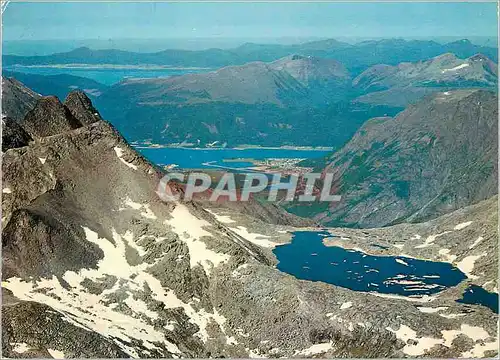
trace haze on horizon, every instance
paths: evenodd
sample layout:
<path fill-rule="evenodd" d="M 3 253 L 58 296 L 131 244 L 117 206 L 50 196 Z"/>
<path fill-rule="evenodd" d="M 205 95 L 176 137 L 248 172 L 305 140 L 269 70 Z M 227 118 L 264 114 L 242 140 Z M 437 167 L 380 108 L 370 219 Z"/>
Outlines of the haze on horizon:
<path fill-rule="evenodd" d="M 27 46 L 21 44 L 34 41 L 40 44 L 38 52 L 63 51 L 79 46 L 102 48 L 116 47 L 126 50 L 149 51 L 161 50 L 167 47 L 183 48 L 232 47 L 247 41 L 275 43 L 292 43 L 318 39 L 335 38 L 342 41 L 353 42 L 369 39 L 388 38 L 451 40 L 465 38 L 486 42 L 489 46 L 495 46 L 498 31 L 496 3 L 334 3 L 162 3 L 148 2 L 126 3 L 109 2 L 95 3 L 10 3 L 3 15 L 3 27 L 4 53 L 27 52 Z M 38 49 L 30 49 L 34 54 Z"/>

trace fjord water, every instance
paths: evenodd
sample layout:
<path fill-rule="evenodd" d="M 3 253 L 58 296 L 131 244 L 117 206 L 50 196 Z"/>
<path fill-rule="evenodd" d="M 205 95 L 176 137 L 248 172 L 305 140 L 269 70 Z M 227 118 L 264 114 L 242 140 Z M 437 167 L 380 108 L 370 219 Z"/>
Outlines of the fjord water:
<path fill-rule="evenodd" d="M 316 232 L 304 231 L 294 232 L 291 243 L 275 247 L 274 252 L 279 262 L 277 268 L 302 280 L 320 281 L 357 291 L 374 292 L 407 296 L 418 296 L 434 294 L 448 287 L 457 285 L 467 277 L 462 272 L 449 263 L 428 261 L 398 256 L 377 256 L 369 255 L 359 251 L 351 250 L 336 246 L 328 247 L 323 244 L 323 238 L 333 236 L 325 231 Z"/>
<path fill-rule="evenodd" d="M 314 150 L 292 149 L 276 148 L 278 149 L 260 148 L 248 148 L 242 149 L 232 148 L 210 149 L 178 148 L 151 148 L 137 147 L 137 150 L 155 164 L 160 165 L 166 165 L 175 164 L 182 169 L 194 169 L 239 168 L 246 168 L 254 165 L 248 161 L 236 161 L 226 162 L 223 160 L 246 159 L 262 160 L 275 158 L 284 159 L 308 159 L 319 158 L 329 154 L 330 150 Z"/>
<path fill-rule="evenodd" d="M 63 66 L 59 67 L 55 66 L 5 66 L 4 70 L 40 75 L 58 75 L 63 74 L 77 76 L 91 79 L 105 85 L 111 86 L 124 80 L 129 79 L 156 78 L 161 78 L 205 71 L 209 71 L 207 69 L 195 68 L 162 68 L 130 67 L 125 68 L 115 67 L 101 67 L 88 65 L 90 66 Z"/>

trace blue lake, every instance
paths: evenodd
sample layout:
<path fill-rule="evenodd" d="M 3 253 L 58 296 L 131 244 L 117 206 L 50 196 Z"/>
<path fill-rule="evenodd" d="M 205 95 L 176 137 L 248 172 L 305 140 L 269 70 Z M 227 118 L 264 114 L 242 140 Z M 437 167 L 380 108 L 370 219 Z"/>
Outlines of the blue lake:
<path fill-rule="evenodd" d="M 476 285 L 472 285 L 467 288 L 463 294 L 463 298 L 456 301 L 467 304 L 474 304 L 486 306 L 496 313 L 498 314 L 499 310 L 499 297 L 497 293 L 491 293 L 487 291 L 483 288 Z"/>
<path fill-rule="evenodd" d="M 205 72 L 210 70 L 205 69 L 189 68 L 153 68 L 149 69 L 145 68 L 107 68 L 85 67 L 60 67 L 38 66 L 8 66 L 3 69 L 13 71 L 31 74 L 44 75 L 54 75 L 65 74 L 83 77 L 91 79 L 106 85 L 112 85 L 126 79 L 143 78 L 155 78 L 168 77 L 176 75 L 181 75 L 189 73 Z"/>
<path fill-rule="evenodd" d="M 367 292 L 372 291 L 387 294 L 396 294 L 406 296 L 413 296 L 430 295 L 441 291 L 448 287 L 455 286 L 466 278 L 464 274 L 449 263 L 428 261 L 398 256 L 373 256 L 358 251 L 350 250 L 339 247 L 327 247 L 322 242 L 325 237 L 333 237 L 327 232 L 318 232 L 300 231 L 294 233 L 291 243 L 275 247 L 273 251 L 279 261 L 277 268 L 300 279 L 315 281 L 320 281 L 353 290 Z"/>
<path fill-rule="evenodd" d="M 331 152 L 328 150 L 308 150 L 286 149 L 271 149 L 259 148 L 237 149 L 232 148 L 216 149 L 165 148 L 145 148 L 137 147 L 137 150 L 154 163 L 158 165 L 166 165 L 175 164 L 182 169 L 215 169 L 219 168 L 230 169 L 244 169 L 253 165 L 253 164 L 247 161 L 234 161 L 226 162 L 223 160 L 238 159 L 249 159 L 262 160 L 275 158 L 286 159 L 292 159 L 296 158 L 305 159 L 317 158 L 325 156 Z"/>

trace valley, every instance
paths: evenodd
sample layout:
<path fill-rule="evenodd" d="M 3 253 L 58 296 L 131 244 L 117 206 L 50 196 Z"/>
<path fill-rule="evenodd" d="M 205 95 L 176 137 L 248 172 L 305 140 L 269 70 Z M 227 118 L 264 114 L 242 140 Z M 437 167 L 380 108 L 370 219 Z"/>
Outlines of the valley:
<path fill-rule="evenodd" d="M 41 55 L 2 54 L 2 357 L 9 358 L 491 358 L 498 356 L 498 47 L 479 45 L 465 39 L 442 42 L 396 38 L 344 42 L 329 38 L 281 43 L 243 43 L 231 48 L 175 49 L 135 52 L 111 46 L 108 50 L 81 46 L 70 51 Z M 230 15 L 218 20 L 216 29 L 207 26 L 217 4 L 187 4 L 208 9 L 195 23 L 175 9 L 183 3 L 154 4 L 152 13 L 135 11 L 146 4 L 130 3 L 114 29 L 140 36 L 141 30 L 151 34 L 155 21 L 164 24 L 155 31 L 163 34 L 166 20 L 155 17 L 164 5 L 182 20 L 169 29 L 171 38 L 186 30 L 184 42 L 211 31 L 217 34 L 238 29 Z M 282 182 L 297 178 L 289 197 L 284 187 L 272 198 L 276 184 L 266 183 L 244 199 L 243 192 L 254 185 L 249 173 L 268 180 L 279 174 Z M 103 15 L 75 12 L 72 16 L 46 26 L 58 33 Z M 298 15 L 295 23 L 285 22 L 286 33 L 320 26 L 324 4 L 318 3 L 306 27 Z M 259 25 L 259 31 L 270 31 L 283 13 L 271 11 L 259 15 L 259 21 L 271 21 L 269 28 Z M 244 27 L 259 6 L 281 5 L 260 3 L 246 13 L 234 12 Z M 211 181 L 210 187 L 202 182 L 185 180 L 196 173 Z M 221 179 L 228 179 L 224 195 L 216 197 Z M 112 19 L 116 14 L 111 3 L 101 12 Z M 129 23 L 147 14 L 137 29 Z M 353 17 L 366 30 L 374 25 Z M 323 190 L 337 199 L 320 200 Z M 318 177 L 312 185 L 305 180 L 315 173 Z M 309 191 L 317 200 L 301 199 Z M 172 179 L 173 173 L 182 173 L 183 179 Z M 94 4 L 65 4 L 83 8 Z"/>

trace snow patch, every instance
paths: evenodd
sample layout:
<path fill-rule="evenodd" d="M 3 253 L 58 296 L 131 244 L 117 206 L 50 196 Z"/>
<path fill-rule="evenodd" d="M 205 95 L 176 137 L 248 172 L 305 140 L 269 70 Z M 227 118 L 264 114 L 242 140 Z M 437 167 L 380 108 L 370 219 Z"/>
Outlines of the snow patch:
<path fill-rule="evenodd" d="M 131 199 L 127 197 L 124 202 L 124 205 L 135 210 L 143 210 L 139 213 L 144 217 L 150 219 L 155 220 L 158 218 L 157 217 L 150 208 L 150 204 L 142 204 L 135 202 Z M 127 208 L 119 208 L 119 211 L 123 211 Z"/>
<path fill-rule="evenodd" d="M 294 355 L 294 356 L 301 355 L 307 356 L 319 354 L 324 353 L 332 349 L 333 343 L 332 345 L 332 341 L 327 343 L 315 344 L 307 348 L 300 351 L 296 351 Z"/>
<path fill-rule="evenodd" d="M 456 264 L 457 268 L 461 270 L 467 277 L 473 279 L 477 278 L 477 276 L 472 275 L 474 268 L 475 261 L 482 257 L 487 255 L 487 253 L 485 252 L 479 255 L 474 255 L 468 256 L 464 258 L 459 262 Z"/>
<path fill-rule="evenodd" d="M 430 349 L 436 345 L 441 344 L 444 340 L 435 338 L 425 337 L 417 337 L 417 333 L 412 329 L 405 325 L 401 324 L 399 329 L 395 330 L 390 327 L 385 328 L 389 331 L 394 333 L 396 337 L 406 343 L 402 350 L 406 355 L 414 356 L 423 355 L 426 351 Z M 412 343 L 408 344 L 408 340 L 415 340 L 418 342 L 416 344 Z"/>
<path fill-rule="evenodd" d="M 479 238 L 478 236 L 478 240 L 477 238 L 474 243 L 469 246 L 469 249 L 472 249 L 480 243 L 484 238 L 480 236 Z"/>
<path fill-rule="evenodd" d="M 418 310 L 423 313 L 436 313 L 442 310 L 445 310 L 449 308 L 447 307 L 417 307 Z"/>
<path fill-rule="evenodd" d="M 437 297 L 426 295 L 425 295 L 417 297 L 404 296 L 391 294 L 387 294 L 375 292 L 369 292 L 371 295 L 384 298 L 403 300 L 411 302 L 415 302 L 426 303 L 434 301 Z"/>
<path fill-rule="evenodd" d="M 156 329 L 143 319 L 145 310 L 148 316 L 154 316 L 150 310 L 143 304 L 132 299 L 126 300 L 134 306 L 130 315 L 115 311 L 112 307 L 105 305 L 111 299 L 114 292 L 121 289 L 127 289 L 136 291 L 144 289 L 146 283 L 151 290 L 155 299 L 164 303 L 167 308 L 179 307 L 181 303 L 170 289 L 166 294 L 158 279 L 144 271 L 152 265 L 146 263 L 131 267 L 125 259 L 125 244 L 123 238 L 114 231 L 114 238 L 115 244 L 104 238 L 99 238 L 97 233 L 84 227 L 87 240 L 99 246 L 105 256 L 97 263 L 97 269 L 82 269 L 77 272 L 67 271 L 62 277 L 68 284 L 71 290 L 63 287 L 56 276 L 31 282 L 27 282 L 15 277 L 6 280 L 3 285 L 13 292 L 14 296 L 22 300 L 39 302 L 50 306 L 81 325 L 115 341 L 118 346 L 132 357 L 139 357 L 135 350 L 125 345 L 135 339 L 141 341 L 145 347 L 152 349 L 157 347 L 152 343 L 157 342 L 163 344 L 168 351 L 174 354 L 181 354 L 176 345 L 166 340 L 164 334 Z M 121 279 L 116 282 L 113 288 L 104 290 L 101 294 L 91 294 L 81 284 L 83 280 L 88 279 L 98 281 L 105 275 L 111 275 Z M 45 292 L 39 292 L 43 288 Z"/>
<path fill-rule="evenodd" d="M 256 245 L 267 248 L 274 248 L 277 244 L 271 241 L 265 239 L 271 238 L 268 236 L 256 233 L 252 233 L 248 232 L 247 228 L 243 226 L 239 226 L 236 228 L 231 228 L 231 230 L 248 241 L 255 244 Z"/>
<path fill-rule="evenodd" d="M 462 353 L 462 357 L 465 358 L 481 358 L 485 357 L 485 353 L 488 351 L 498 351 L 499 347 L 499 343 L 497 338 L 497 340 L 490 342 L 480 342 L 474 345 L 474 347 L 470 350 L 466 352 Z"/>
<path fill-rule="evenodd" d="M 341 310 L 350 308 L 353 305 L 351 301 L 349 301 L 344 303 L 340 306 L 340 308 Z"/>
<path fill-rule="evenodd" d="M 165 221 L 165 224 L 170 225 L 174 232 L 178 234 L 180 239 L 185 242 L 189 250 L 191 268 L 200 264 L 209 276 L 213 267 L 216 267 L 220 264 L 229 261 L 229 255 L 216 252 L 208 249 L 206 245 L 200 238 L 204 236 L 213 236 L 203 228 L 211 226 L 211 224 L 204 220 L 198 218 L 191 214 L 186 206 L 178 203 L 175 208 L 171 213 L 172 218 Z"/>
<path fill-rule="evenodd" d="M 455 226 L 454 229 L 455 230 L 461 230 L 469 226 L 473 223 L 473 221 L 469 221 L 467 222 L 461 223 Z"/>
<path fill-rule="evenodd" d="M 465 316 L 465 314 L 455 314 L 451 313 L 453 314 L 440 314 L 438 315 L 444 318 L 450 319 L 454 319 Z"/>
<path fill-rule="evenodd" d="M 120 147 L 116 146 L 115 145 L 114 150 L 115 152 L 120 161 L 130 168 L 137 170 L 137 166 L 123 159 L 123 151 Z"/>
<path fill-rule="evenodd" d="M 40 158 L 39 156 L 39 161 L 43 164 L 45 164 L 46 160 L 46 158 Z"/>
<path fill-rule="evenodd" d="M 408 263 L 401 259 L 397 258 L 395 260 L 396 262 L 405 266 L 409 266 Z"/>
<path fill-rule="evenodd" d="M 47 350 L 51 356 L 55 359 L 65 359 L 65 357 L 64 352 L 53 349 L 47 349 Z"/>
<path fill-rule="evenodd" d="M 6 187 L 7 188 L 3 188 L 2 193 L 7 194 L 13 193 L 12 192 L 10 188 Z"/>
<path fill-rule="evenodd" d="M 459 70 L 471 66 L 467 63 L 463 63 L 465 64 L 461 64 L 452 68 L 442 70 L 442 73 L 457 71 Z"/>
<path fill-rule="evenodd" d="M 498 348 L 492 349 L 492 344 L 498 344 L 498 339 L 497 341 L 490 343 L 483 342 L 491 337 L 483 328 L 466 324 L 462 324 L 459 330 L 441 330 L 442 338 L 418 337 L 416 331 L 405 325 L 401 324 L 399 329 L 395 330 L 390 327 L 385 328 L 394 333 L 396 337 L 406 343 L 402 350 L 406 354 L 412 356 L 422 355 L 436 345 L 442 345 L 449 348 L 452 347 L 453 342 L 459 335 L 464 335 L 472 339 L 475 343 L 472 349 L 462 354 L 462 357 L 470 358 L 471 357 L 480 357 L 488 350 L 493 350 Z M 408 340 L 413 340 L 417 343 L 408 344 Z"/>
<path fill-rule="evenodd" d="M 21 342 L 19 343 L 11 343 L 9 344 L 13 347 L 12 350 L 13 351 L 20 354 L 24 353 L 30 350 L 30 347 L 26 344 L 28 343 Z"/>
<path fill-rule="evenodd" d="M 216 219 L 218 221 L 221 223 L 226 224 L 234 223 L 237 221 L 232 220 L 229 216 L 223 215 L 219 215 L 212 211 L 208 209 L 204 209 L 208 212 L 213 215 Z"/>
<path fill-rule="evenodd" d="M 423 244 L 416 246 L 417 249 L 424 248 L 431 246 L 437 238 L 444 235 L 448 233 L 450 233 L 450 231 L 445 231 L 445 232 L 433 235 L 428 236 Z"/>

